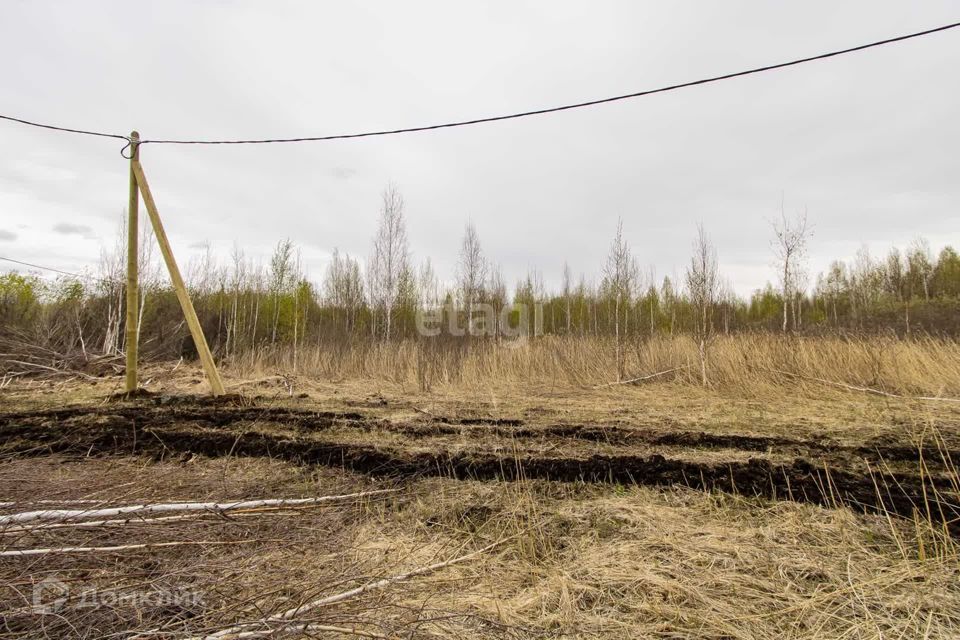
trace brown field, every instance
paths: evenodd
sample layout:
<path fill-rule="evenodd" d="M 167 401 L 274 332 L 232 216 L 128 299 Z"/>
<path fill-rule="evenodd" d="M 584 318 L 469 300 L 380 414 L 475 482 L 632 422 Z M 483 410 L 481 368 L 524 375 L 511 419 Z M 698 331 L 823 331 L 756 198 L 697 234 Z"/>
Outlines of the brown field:
<path fill-rule="evenodd" d="M 771 368 L 796 375 L 736 372 L 734 346 L 717 343 L 714 386 L 704 389 L 682 374 L 636 385 L 603 386 L 603 367 L 548 376 L 564 359 L 502 351 L 497 360 L 458 362 L 459 378 L 448 380 L 439 365 L 435 381 L 425 386 L 411 353 L 349 354 L 336 372 L 300 353 L 298 374 L 290 373 L 288 354 L 254 359 L 228 368 L 225 379 L 234 396 L 208 401 L 200 368 L 186 364 L 153 365 L 141 374 L 150 393 L 134 399 L 115 398 L 120 376 L 17 378 L 0 390 L 0 515 L 36 509 L 114 506 L 143 503 L 327 496 L 390 488 L 395 491 L 322 504 L 205 511 L 160 522 L 146 515 L 98 524 L 76 520 L 42 528 L 8 522 L 0 533 L 0 551 L 52 549 L 34 556 L 0 556 L 0 635 L 7 637 L 202 637 L 238 624 L 235 637 L 463 637 L 952 638 L 960 634 L 960 565 L 956 551 L 960 496 L 954 462 L 960 454 L 960 404 L 858 392 L 817 381 L 823 358 L 838 360 L 836 380 L 904 395 L 949 395 L 958 388 L 956 371 L 912 355 L 921 347 L 950 361 L 934 342 L 897 355 L 893 365 L 853 348 L 814 342 L 807 357 L 779 363 L 775 343 L 760 344 Z M 33 610 L 34 585 L 53 576 L 69 590 L 54 612 Z M 663 371 L 679 357 L 636 352 L 632 370 Z M 480 550 L 462 562 L 386 583 L 376 581 Z M 365 585 L 359 593 L 266 622 L 270 616 Z M 198 595 L 196 601 L 173 603 L 141 596 L 179 590 Z M 108 604 L 85 607 L 93 592 Z M 364 377 L 361 364 L 383 374 Z"/>

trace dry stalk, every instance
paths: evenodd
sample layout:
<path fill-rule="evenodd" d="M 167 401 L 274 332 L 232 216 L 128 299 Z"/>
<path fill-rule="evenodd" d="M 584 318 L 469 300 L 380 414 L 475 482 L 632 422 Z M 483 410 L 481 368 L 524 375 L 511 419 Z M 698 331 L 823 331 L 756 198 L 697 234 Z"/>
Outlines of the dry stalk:
<path fill-rule="evenodd" d="M 259 625 L 287 621 L 302 614 L 318 608 L 335 604 L 373 590 L 381 589 L 396 583 L 415 577 L 432 573 L 441 569 L 465 562 L 503 544 L 516 536 L 512 536 L 497 541 L 478 550 L 452 559 L 440 562 L 366 584 L 359 587 L 321 598 L 305 604 L 300 605 L 260 621 L 239 624 L 203 637 L 203 640 L 215 640 L 234 636 Z"/>
<path fill-rule="evenodd" d="M 880 396 L 907 400 L 928 401 L 938 401 L 956 403 L 960 403 L 960 398 L 955 398 L 932 396 L 908 396 L 884 391 L 868 387 L 857 386 L 812 376 L 807 376 L 776 369 L 768 369 L 770 372 L 820 383 L 852 391 L 862 392 Z"/>
<path fill-rule="evenodd" d="M 597 385 L 591 388 L 597 389 L 620 385 L 632 384 L 660 377 L 667 374 L 682 370 L 688 369 L 690 365 L 685 365 L 683 366 L 677 367 L 651 374 L 626 380 L 618 381 Z"/>
<path fill-rule="evenodd" d="M 313 623 L 288 624 L 271 629 L 241 632 L 229 636 L 230 640 L 241 640 L 268 637 L 280 632 L 289 633 L 302 633 L 308 636 L 313 633 L 335 633 L 370 638 L 388 638 L 385 635 L 356 628 Z"/>

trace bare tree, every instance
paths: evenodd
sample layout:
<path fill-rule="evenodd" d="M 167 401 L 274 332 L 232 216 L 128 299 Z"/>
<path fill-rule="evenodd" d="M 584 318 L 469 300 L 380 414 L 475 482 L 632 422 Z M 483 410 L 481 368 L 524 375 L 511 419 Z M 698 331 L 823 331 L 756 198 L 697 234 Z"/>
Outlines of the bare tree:
<path fill-rule="evenodd" d="M 441 303 L 441 289 L 439 281 L 429 256 L 420 266 L 418 274 L 418 289 L 420 300 L 420 306 L 423 308 L 437 308 Z"/>
<path fill-rule="evenodd" d="M 673 337 L 675 328 L 678 296 L 673 283 L 669 276 L 664 276 L 661 288 L 660 295 L 662 302 L 665 315 L 669 317 L 669 336 Z M 677 279 L 676 274 L 674 274 L 674 279 Z"/>
<path fill-rule="evenodd" d="M 335 315 L 333 324 L 337 324 L 336 315 L 343 315 L 343 329 L 345 333 L 351 332 L 355 326 L 357 314 L 363 306 L 364 300 L 363 286 L 359 263 L 348 254 L 342 254 L 335 248 L 324 278 L 323 289 L 324 296 L 328 304 L 332 306 Z"/>
<path fill-rule="evenodd" d="M 850 273 L 850 292 L 855 311 L 855 319 L 862 330 L 868 312 L 878 300 L 882 292 L 883 284 L 882 272 L 877 262 L 871 255 L 867 245 L 862 245 L 856 254 Z"/>
<path fill-rule="evenodd" d="M 408 272 L 409 250 L 404 217 L 404 201 L 397 187 L 391 183 L 382 193 L 382 202 L 378 229 L 374 239 L 371 259 L 368 265 L 368 281 L 372 310 L 382 312 L 384 319 L 383 338 L 389 340 L 391 333 L 393 311 L 400 293 L 402 275 Z"/>
<path fill-rule="evenodd" d="M 795 330 L 802 330 L 802 308 L 806 293 L 810 284 L 810 275 L 805 265 L 798 264 L 792 274 L 793 286 L 791 287 L 792 291 L 792 300 L 791 305 Z"/>
<path fill-rule="evenodd" d="M 191 247 L 201 250 L 199 254 L 192 255 L 187 264 L 186 286 L 197 298 L 216 290 L 217 272 L 216 258 L 210 240 L 205 240 Z"/>
<path fill-rule="evenodd" d="M 615 350 L 617 381 L 622 380 L 625 372 L 625 350 L 622 345 L 627 329 L 628 312 L 632 302 L 639 275 L 638 266 L 623 236 L 623 224 L 620 218 L 617 225 L 616 234 L 610 248 L 603 270 L 603 281 L 601 286 L 605 297 L 612 303 L 614 309 L 613 318 L 615 337 Z"/>
<path fill-rule="evenodd" d="M 147 224 L 140 235 L 138 258 L 138 268 L 140 303 L 138 312 L 137 331 L 138 342 L 149 295 L 156 294 L 160 291 L 163 281 L 163 272 L 159 263 L 155 260 L 154 248 L 157 246 L 152 226 Z"/>
<path fill-rule="evenodd" d="M 474 306 L 480 299 L 488 271 L 488 264 L 482 252 L 478 235 L 476 229 L 473 224 L 468 222 L 465 228 L 457 269 L 457 282 L 466 312 L 468 333 L 472 335 L 473 331 L 473 322 Z"/>
<path fill-rule="evenodd" d="M 504 327 L 501 326 L 501 318 L 503 311 L 507 304 L 507 287 L 501 269 L 499 265 L 494 265 L 490 270 L 488 297 L 494 313 L 494 326 L 493 330 L 498 344 L 501 342 Z"/>
<path fill-rule="evenodd" d="M 694 313 L 694 336 L 697 343 L 701 369 L 702 385 L 707 386 L 708 347 L 713 335 L 713 314 L 719 293 L 718 266 L 716 249 L 712 244 L 702 225 L 698 224 L 698 234 L 693 246 L 694 254 L 686 273 L 686 277 L 690 300 Z"/>
<path fill-rule="evenodd" d="M 806 211 L 792 219 L 788 219 L 781 201 L 781 215 L 779 221 L 773 221 L 774 238 L 771 243 L 778 263 L 778 269 L 782 287 L 783 303 L 782 331 L 786 332 L 788 328 L 789 306 L 795 302 L 795 292 L 799 289 L 798 283 L 802 269 L 802 263 L 806 255 L 806 246 L 811 233 L 811 229 L 808 224 Z"/>
<path fill-rule="evenodd" d="M 127 216 L 125 211 L 112 251 L 108 252 L 101 248 L 99 268 L 100 276 L 97 282 L 97 288 L 108 302 L 104 334 L 103 351 L 107 353 L 120 351 L 121 342 L 126 339 L 122 327 L 125 316 L 124 307 L 126 303 L 125 293 L 127 225 Z M 151 226 L 147 225 L 142 229 L 138 242 L 138 264 L 139 298 L 136 333 L 139 340 L 148 295 L 158 292 L 162 283 L 162 272 L 154 257 L 155 240 Z"/>
<path fill-rule="evenodd" d="M 290 283 L 293 294 L 293 334 L 292 338 L 293 350 L 293 370 L 297 371 L 298 361 L 298 340 L 302 340 L 302 334 L 306 331 L 301 326 L 301 309 L 305 312 L 309 307 L 307 303 L 312 295 L 310 285 L 304 278 L 301 250 L 297 248 L 293 263 L 292 277 Z M 303 320 L 304 328 L 306 325 L 306 316 Z"/>
<path fill-rule="evenodd" d="M 107 316 L 105 320 L 102 348 L 103 353 L 119 353 L 123 334 L 122 330 L 124 318 L 126 255 L 126 226 L 127 216 L 125 211 L 111 252 L 101 248 L 98 272 L 97 289 L 107 302 Z"/>
<path fill-rule="evenodd" d="M 260 310 L 262 293 L 266 279 L 263 266 L 260 264 L 256 264 L 253 269 L 250 279 L 250 285 L 254 293 L 254 299 L 251 312 L 250 331 L 250 336 L 249 341 L 251 345 L 256 345 L 257 341 L 260 318 Z"/>
<path fill-rule="evenodd" d="M 720 309 L 721 321 L 724 334 L 729 334 L 731 320 L 736 310 L 736 305 L 737 299 L 733 283 L 729 278 L 720 278 L 718 288 L 718 302 Z"/>
<path fill-rule="evenodd" d="M 929 285 L 933 270 L 933 259 L 929 243 L 925 238 L 916 238 L 912 244 L 907 256 L 908 272 L 907 276 L 910 282 L 911 294 L 913 289 L 917 288 L 922 289 L 925 302 L 930 300 Z"/>
<path fill-rule="evenodd" d="M 393 328 L 393 334 L 400 336 L 408 335 L 414 323 L 415 316 L 420 304 L 420 293 L 418 289 L 419 282 L 417 274 L 408 260 L 399 274 L 397 293 L 394 305 L 394 310 L 396 317 L 392 324 Z"/>
<path fill-rule="evenodd" d="M 248 265 L 243 251 L 235 242 L 231 252 L 232 272 L 230 283 L 231 309 L 228 316 L 226 346 L 225 350 L 228 356 L 236 354 L 241 320 L 240 313 L 240 302 L 241 290 L 244 285 L 249 285 L 246 281 Z"/>
<path fill-rule="evenodd" d="M 826 299 L 828 304 L 831 308 L 835 327 L 839 327 L 839 318 L 837 308 L 837 303 L 849 288 L 846 263 L 842 261 L 833 261 L 830 265 L 826 275 L 821 277 L 822 282 L 820 287 L 822 294 Z"/>
<path fill-rule="evenodd" d="M 572 286 L 572 274 L 568 263 L 564 261 L 562 275 L 562 293 L 564 305 L 565 325 L 566 334 L 570 335 L 571 327 L 571 308 Z"/>

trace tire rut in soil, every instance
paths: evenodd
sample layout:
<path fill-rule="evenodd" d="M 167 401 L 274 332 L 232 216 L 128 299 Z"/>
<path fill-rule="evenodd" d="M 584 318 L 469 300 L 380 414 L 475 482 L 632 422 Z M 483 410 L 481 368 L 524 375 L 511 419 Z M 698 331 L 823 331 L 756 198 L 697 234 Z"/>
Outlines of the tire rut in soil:
<path fill-rule="evenodd" d="M 82 454 L 137 454 L 160 458 L 194 454 L 210 456 L 273 457 L 298 463 L 341 467 L 372 475 L 392 477 L 440 476 L 482 480 L 533 478 L 572 482 L 609 482 L 659 486 L 679 484 L 702 490 L 714 490 L 833 506 L 843 504 L 867 512 L 887 511 L 908 517 L 935 494 L 953 496 L 949 501 L 933 504 L 934 518 L 948 522 L 954 535 L 960 535 L 960 513 L 953 487 L 947 478 L 905 472 L 875 471 L 871 474 L 802 455 L 789 463 L 775 463 L 765 458 L 719 462 L 667 458 L 655 453 L 647 456 L 596 454 L 584 457 L 515 456 L 487 453 L 415 452 L 363 443 L 328 442 L 314 437 L 292 437 L 253 431 L 226 430 L 221 428 L 241 422 L 271 422 L 314 433 L 336 425 L 378 429 L 396 429 L 422 435 L 462 431 L 466 425 L 439 424 L 407 425 L 366 418 L 360 413 L 249 407 L 153 406 L 132 405 L 0 414 L 0 436 L 5 454 L 44 455 L 51 453 Z M 506 437 L 566 437 L 629 444 L 638 443 L 698 447 L 720 447 L 762 451 L 791 447 L 808 453 L 832 449 L 827 445 L 773 437 L 729 436 L 696 432 L 661 433 L 588 425 L 555 425 L 537 428 L 490 426 Z M 847 452 L 865 456 L 878 455 L 887 459 L 908 460 L 906 447 L 863 447 L 847 447 Z"/>
<path fill-rule="evenodd" d="M 776 436 L 712 433 L 701 431 L 664 431 L 620 425 L 588 424 L 551 424 L 540 426 L 525 426 L 523 420 L 507 418 L 494 419 L 433 416 L 427 423 L 397 422 L 353 412 L 324 411 L 279 407 L 208 405 L 179 403 L 166 405 L 156 401 L 154 405 L 128 405 L 108 407 L 71 407 L 60 409 L 0 414 L 0 434 L 14 434 L 42 422 L 49 426 L 52 421 L 73 421 L 91 417 L 108 421 L 115 418 L 157 426 L 188 422 L 224 427 L 243 422 L 277 423 L 307 433 L 315 433 L 339 425 L 348 425 L 359 429 L 392 431 L 415 438 L 442 435 L 489 435 L 510 439 L 564 439 L 618 445 L 688 447 L 692 449 L 731 449 L 807 457 L 848 456 L 870 461 L 919 461 L 922 457 L 927 465 L 938 467 L 944 458 L 960 461 L 960 450 L 943 450 L 933 446 L 919 447 L 881 440 L 868 444 L 849 446 L 825 437 L 813 441 Z"/>

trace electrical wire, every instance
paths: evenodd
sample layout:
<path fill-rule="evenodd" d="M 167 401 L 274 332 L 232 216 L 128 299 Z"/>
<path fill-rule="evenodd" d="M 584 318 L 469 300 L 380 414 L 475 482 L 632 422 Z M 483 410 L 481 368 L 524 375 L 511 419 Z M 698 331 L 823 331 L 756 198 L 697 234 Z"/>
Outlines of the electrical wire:
<path fill-rule="evenodd" d="M 528 117 L 584 108 L 697 86 L 780 69 L 835 57 L 938 33 L 960 27 L 960 21 L 937 27 L 856 46 L 789 61 L 651 89 L 564 105 L 508 114 L 413 127 L 307 137 L 221 140 L 205 139 L 142 139 L 139 144 L 199 145 L 239 145 L 328 141 L 403 134 L 467 126 Z M 63 132 L 125 140 L 126 144 L 120 153 L 129 159 L 125 152 L 134 142 L 126 135 L 64 127 L 34 122 L 10 116 L 0 115 L 0 119 L 11 121 L 26 125 Z"/>
<path fill-rule="evenodd" d="M 5 115 L 0 115 L 0 119 L 2 119 L 30 126 L 62 132 L 74 133 L 91 136 L 113 138 L 123 140 L 130 142 L 130 137 L 126 135 L 109 133 L 71 128 L 47 124 L 34 122 L 19 118 Z"/>
<path fill-rule="evenodd" d="M 69 272 L 46 266 L 18 260 L 2 256 L 0 256 L 0 260 L 9 262 L 32 268 L 44 270 L 79 279 L 97 280 L 97 278 L 90 276 Z"/>
<path fill-rule="evenodd" d="M 310 137 L 238 140 L 204 140 L 152 139 L 142 140 L 141 144 L 211 145 L 259 144 L 327 141 L 393 135 L 467 126 L 547 114 L 583 108 L 673 91 L 686 88 L 784 68 L 843 55 L 885 45 L 903 41 L 959 27 L 959 22 L 922 31 L 873 42 L 849 48 L 794 60 L 657 88 L 570 104 L 516 113 L 423 126 L 375 131 Z"/>

